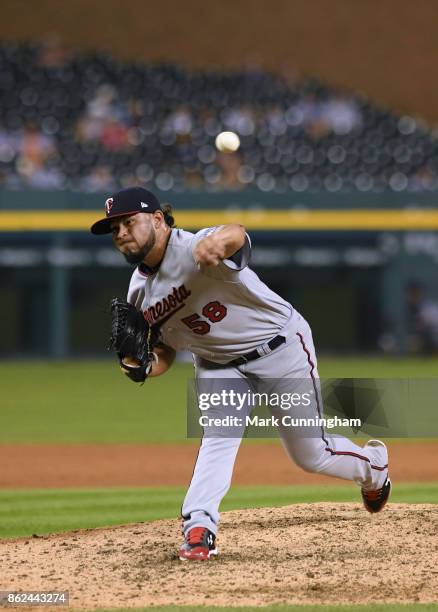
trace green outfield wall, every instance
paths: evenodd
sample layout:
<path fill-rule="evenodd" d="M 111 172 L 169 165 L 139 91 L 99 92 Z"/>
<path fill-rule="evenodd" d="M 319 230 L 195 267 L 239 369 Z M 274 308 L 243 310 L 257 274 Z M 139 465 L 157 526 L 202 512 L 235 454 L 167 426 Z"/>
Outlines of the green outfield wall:
<path fill-rule="evenodd" d="M 160 199 L 173 204 L 177 225 L 193 232 L 202 227 L 234 222 L 245 224 L 254 244 L 251 265 L 266 283 L 301 311 L 311 324 L 319 347 L 328 352 L 376 353 L 383 349 L 402 354 L 409 350 L 410 314 L 407 299 L 408 288 L 413 281 L 421 284 L 428 299 L 438 300 L 438 200 L 433 193 L 367 194 L 269 194 L 258 191 L 226 192 L 160 193 Z M 87 229 L 102 214 L 106 194 L 95 193 L 24 191 L 0 190 L 0 333 L 2 340 L 0 355 L 64 357 L 74 355 L 102 355 L 108 333 L 107 306 L 113 295 L 125 295 L 131 269 L 114 249 L 108 236 L 94 238 Z"/>

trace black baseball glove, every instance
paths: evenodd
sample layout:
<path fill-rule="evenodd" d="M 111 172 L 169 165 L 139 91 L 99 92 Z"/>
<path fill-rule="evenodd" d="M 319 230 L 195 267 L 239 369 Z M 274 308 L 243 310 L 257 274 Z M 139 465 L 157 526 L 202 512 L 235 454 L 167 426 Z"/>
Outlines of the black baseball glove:
<path fill-rule="evenodd" d="M 125 300 L 114 298 L 111 302 L 111 311 L 112 319 L 110 343 L 108 349 L 112 349 L 117 353 L 122 371 L 134 382 L 144 383 L 151 370 L 154 356 L 152 351 L 158 340 L 158 335 L 147 322 L 142 314 L 136 307 Z"/>

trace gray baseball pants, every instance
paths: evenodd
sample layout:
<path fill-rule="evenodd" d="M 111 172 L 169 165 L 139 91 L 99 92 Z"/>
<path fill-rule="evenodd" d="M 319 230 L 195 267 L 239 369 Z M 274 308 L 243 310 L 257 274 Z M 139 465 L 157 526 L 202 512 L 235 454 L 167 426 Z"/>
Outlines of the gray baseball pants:
<path fill-rule="evenodd" d="M 300 416 L 314 417 L 322 415 L 321 399 L 318 390 L 318 376 L 316 356 L 310 326 L 298 312 L 294 312 L 283 334 L 287 341 L 269 354 L 237 367 L 224 366 L 219 368 L 199 358 L 195 358 L 195 370 L 197 380 L 209 379 L 210 390 L 221 389 L 221 379 L 232 379 L 236 381 L 236 388 L 240 390 L 254 390 L 254 381 L 276 380 L 276 387 L 273 392 L 282 392 L 282 379 L 287 380 L 289 391 L 291 379 L 297 379 L 297 392 L 305 379 L 307 389 L 311 379 L 316 391 L 309 406 L 301 409 Z M 314 435 L 303 436 L 299 429 L 279 426 L 279 432 L 281 441 L 289 457 L 305 471 L 323 474 L 356 482 L 359 486 L 369 489 L 381 488 L 387 476 L 387 465 L 383 465 L 381 455 L 377 455 L 373 449 L 360 447 L 344 437 L 328 435 L 321 427 L 316 428 Z M 233 437 L 210 437 L 208 428 L 204 428 L 204 436 L 200 447 L 191 482 L 182 506 L 183 528 L 185 532 L 195 526 L 206 527 L 216 534 L 220 517 L 219 508 L 222 499 L 230 488 L 234 464 L 245 428 L 233 428 Z M 248 405 L 242 408 L 239 414 L 243 417 L 250 414 L 253 408 Z M 220 416 L 222 409 L 218 406 L 209 410 L 209 416 Z M 278 413 L 278 409 L 270 408 L 272 414 Z"/>

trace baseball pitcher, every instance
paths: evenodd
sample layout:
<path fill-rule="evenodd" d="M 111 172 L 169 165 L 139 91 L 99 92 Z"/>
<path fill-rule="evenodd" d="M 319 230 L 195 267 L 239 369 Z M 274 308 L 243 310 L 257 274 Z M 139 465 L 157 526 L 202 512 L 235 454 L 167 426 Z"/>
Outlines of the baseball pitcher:
<path fill-rule="evenodd" d="M 112 234 L 114 245 L 135 268 L 130 282 L 127 299 L 114 299 L 111 304 L 112 318 L 111 346 L 117 354 L 122 371 L 135 382 L 142 383 L 148 378 L 164 374 L 172 365 L 177 350 L 187 349 L 193 353 L 196 378 L 200 386 L 207 383 L 210 391 L 221 388 L 221 380 L 234 381 L 240 390 L 253 390 L 259 381 L 271 381 L 271 390 L 282 392 L 285 381 L 306 381 L 314 390 L 311 401 L 300 408 L 300 415 L 321 418 L 322 408 L 318 382 L 317 362 L 310 327 L 303 317 L 286 301 L 268 288 L 248 266 L 251 248 L 250 239 L 241 225 L 233 224 L 204 229 L 194 234 L 175 227 L 169 206 L 162 206 L 152 193 L 139 186 L 117 192 L 105 201 L 105 218 L 93 223 L 92 234 Z M 388 452 L 382 441 L 371 440 L 362 448 L 344 437 L 328 435 L 322 427 L 316 428 L 312 435 L 302 435 L 297 428 L 279 426 L 281 442 L 290 458 L 307 471 L 355 481 L 360 487 L 365 508 L 372 513 L 379 512 L 387 502 L 391 488 L 388 472 Z M 179 552 L 180 560 L 206 560 L 217 554 L 216 538 L 219 521 L 219 506 L 230 486 L 234 464 L 245 426 L 237 427 L 232 436 L 220 435 L 207 425 L 196 462 L 191 482 L 182 507 L 184 542 Z M 250 415 L 253 408 L 249 403 L 241 407 L 241 416 Z M 212 409 L 213 416 L 221 415 L 221 405 Z M 277 410 L 268 405 L 273 415 Z"/>

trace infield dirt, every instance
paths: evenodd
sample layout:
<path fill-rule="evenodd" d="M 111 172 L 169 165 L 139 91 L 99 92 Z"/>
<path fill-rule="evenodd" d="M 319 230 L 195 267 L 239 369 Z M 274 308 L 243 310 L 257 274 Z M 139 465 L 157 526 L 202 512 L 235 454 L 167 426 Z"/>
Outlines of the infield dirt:
<path fill-rule="evenodd" d="M 309 603 L 432 602 L 438 600 L 438 546 L 437 537 L 438 507 L 430 505 L 389 505 L 381 514 L 369 516 L 359 504 L 298 504 L 283 508 L 232 511 L 223 514 L 218 542 L 220 554 L 217 559 L 206 562 L 179 562 L 177 553 L 181 538 L 177 521 L 164 521 L 113 528 L 82 531 L 62 535 L 0 542 L 1 573 L 0 590 L 69 590 L 71 607 L 92 609 L 102 607 L 137 607 L 155 604 L 263 605 L 278 603 Z"/>
<path fill-rule="evenodd" d="M 6 489 L 60 487 L 171 486 L 185 486 L 190 482 L 199 444 L 94 444 L 69 445 L 51 444 L 5 444 L 0 446 L 0 488 Z M 319 475 L 306 473 L 289 460 L 282 446 L 278 443 L 242 444 L 236 464 L 233 479 L 235 485 L 256 485 L 268 483 L 279 485 L 304 484 L 341 484 L 345 481 Z M 389 442 L 390 472 L 394 482 L 438 482 L 438 442 L 430 440 L 422 442 Z"/>

